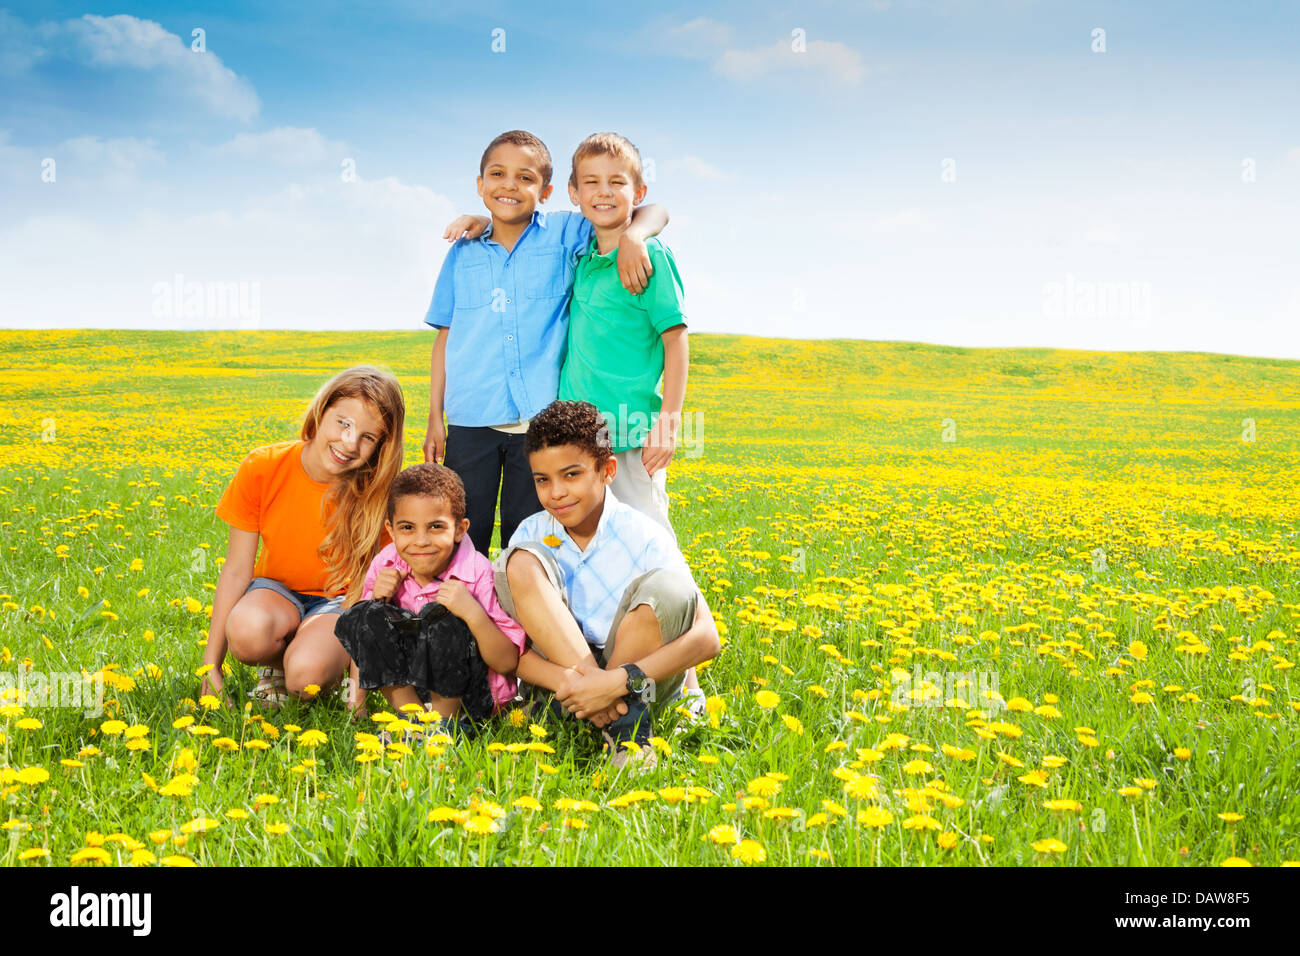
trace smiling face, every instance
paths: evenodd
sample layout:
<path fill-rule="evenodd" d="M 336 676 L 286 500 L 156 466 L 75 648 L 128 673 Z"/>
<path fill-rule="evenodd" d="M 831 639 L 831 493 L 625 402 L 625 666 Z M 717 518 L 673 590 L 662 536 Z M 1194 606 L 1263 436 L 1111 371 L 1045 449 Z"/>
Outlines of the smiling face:
<path fill-rule="evenodd" d="M 594 457 L 578 445 L 556 445 L 530 452 L 529 460 L 539 501 L 543 508 L 562 524 L 581 547 L 594 534 L 605 503 L 605 490 L 612 481 L 617 469 L 617 462 L 612 456 L 598 466 Z"/>
<path fill-rule="evenodd" d="M 381 414 L 373 404 L 357 398 L 342 398 L 328 407 L 322 417 L 315 436 L 305 445 L 302 456 L 302 463 L 309 476 L 318 482 L 331 483 L 365 464 L 375 453 L 384 434 Z"/>
<path fill-rule="evenodd" d="M 642 202 L 646 194 L 645 184 L 639 184 L 631 161 L 627 158 L 603 154 L 584 156 L 578 163 L 575 178 L 577 184 L 569 187 L 571 201 L 580 207 L 583 214 L 596 228 L 617 228 L 626 226 L 630 222 L 634 207 Z"/>
<path fill-rule="evenodd" d="M 502 143 L 495 147 L 489 155 L 482 174 L 477 179 L 478 192 L 495 223 L 509 225 L 529 222 L 537 206 L 551 196 L 553 186 L 544 182 L 540 158 L 534 150 L 509 143 Z"/>
<path fill-rule="evenodd" d="M 386 527 L 394 543 L 398 554 L 411 568 L 412 574 L 422 587 L 446 572 L 457 546 L 468 530 L 469 521 L 466 517 L 456 522 L 446 498 L 423 495 L 404 495 L 395 501 L 393 517 L 386 522 Z"/>

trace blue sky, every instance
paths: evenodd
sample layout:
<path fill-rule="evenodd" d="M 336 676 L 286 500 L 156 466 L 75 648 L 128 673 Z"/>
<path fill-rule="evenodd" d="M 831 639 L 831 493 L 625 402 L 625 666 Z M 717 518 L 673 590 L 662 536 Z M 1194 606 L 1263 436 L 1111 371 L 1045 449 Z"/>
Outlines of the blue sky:
<path fill-rule="evenodd" d="M 419 328 L 446 245 L 438 236 L 455 211 L 481 211 L 473 183 L 483 145 L 502 129 L 529 128 L 551 145 L 559 184 L 548 208 L 569 208 L 563 184 L 572 147 L 587 133 L 611 128 L 632 138 L 655 169 L 649 195 L 672 213 L 666 234 L 685 279 L 689 320 L 696 331 L 1088 348 L 1200 350 L 1300 358 L 1300 271 L 1295 267 L 1300 184 L 1300 4 L 957 2 L 656 5 L 571 4 L 558 11 L 518 3 L 366 4 L 87 7 L 63 3 L 11 4 L 0 15 L 0 277 L 3 326 Z M 238 286 L 244 305 L 228 306 L 213 292 Z M 206 50 L 194 52 L 192 30 L 203 29 Z M 493 52 L 493 30 L 504 30 L 504 52 Z"/>

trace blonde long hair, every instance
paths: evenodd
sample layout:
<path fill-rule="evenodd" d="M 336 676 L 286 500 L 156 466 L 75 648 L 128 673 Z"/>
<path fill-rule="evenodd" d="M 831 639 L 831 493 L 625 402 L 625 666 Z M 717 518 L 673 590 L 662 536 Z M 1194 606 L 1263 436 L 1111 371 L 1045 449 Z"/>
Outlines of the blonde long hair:
<path fill-rule="evenodd" d="M 359 399 L 372 405 L 379 411 L 384 431 L 369 459 L 335 484 L 322 503 L 322 509 L 332 502 L 335 510 L 328 523 L 326 536 L 318 551 L 328 568 L 327 593 L 335 593 L 346 588 L 346 601 L 350 605 L 360 597 L 369 564 L 377 550 L 383 531 L 390 485 L 402 466 L 404 453 L 403 434 L 405 406 L 400 384 L 392 373 L 369 365 L 360 365 L 339 373 L 320 388 L 303 418 L 301 436 L 304 441 L 314 440 L 327 409 L 340 400 Z"/>

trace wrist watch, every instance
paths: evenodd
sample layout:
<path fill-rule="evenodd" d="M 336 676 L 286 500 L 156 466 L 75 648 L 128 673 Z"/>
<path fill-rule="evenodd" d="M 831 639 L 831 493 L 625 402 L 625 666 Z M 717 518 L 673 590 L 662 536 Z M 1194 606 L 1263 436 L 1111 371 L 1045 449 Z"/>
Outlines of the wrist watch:
<path fill-rule="evenodd" d="M 655 699 L 655 681 L 649 677 L 636 664 L 624 664 L 623 667 L 627 674 L 626 688 L 629 693 L 637 697 L 644 703 L 652 703 Z"/>

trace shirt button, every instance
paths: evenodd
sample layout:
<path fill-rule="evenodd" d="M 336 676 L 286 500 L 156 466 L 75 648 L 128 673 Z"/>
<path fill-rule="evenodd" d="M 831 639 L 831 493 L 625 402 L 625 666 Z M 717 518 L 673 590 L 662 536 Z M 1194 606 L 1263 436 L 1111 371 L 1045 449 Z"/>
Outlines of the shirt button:
<path fill-rule="evenodd" d="M 506 338 L 507 341 L 513 341 L 514 338 L 513 335 L 507 335 Z"/>

